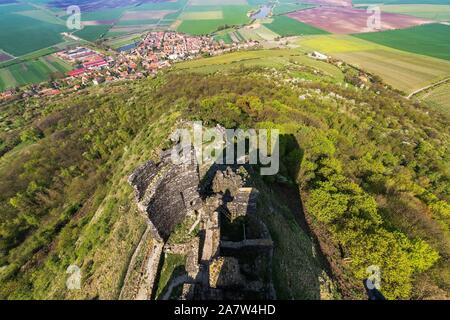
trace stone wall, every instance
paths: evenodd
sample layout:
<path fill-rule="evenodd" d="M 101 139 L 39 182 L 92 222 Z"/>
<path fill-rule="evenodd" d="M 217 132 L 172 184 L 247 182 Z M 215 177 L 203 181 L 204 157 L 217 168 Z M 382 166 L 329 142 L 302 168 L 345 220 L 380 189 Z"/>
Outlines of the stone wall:
<path fill-rule="evenodd" d="M 150 161 L 137 168 L 129 178 L 129 183 L 134 187 L 139 210 L 148 217 L 153 235 L 157 240 L 162 241 L 166 240 L 177 225 L 182 222 L 186 215 L 195 210 L 201 208 L 202 204 L 198 191 L 198 187 L 200 182 L 197 164 L 193 161 L 190 163 L 174 164 L 171 160 L 169 151 L 162 154 L 160 163 L 155 163 Z M 191 158 L 195 161 L 195 156 Z"/>

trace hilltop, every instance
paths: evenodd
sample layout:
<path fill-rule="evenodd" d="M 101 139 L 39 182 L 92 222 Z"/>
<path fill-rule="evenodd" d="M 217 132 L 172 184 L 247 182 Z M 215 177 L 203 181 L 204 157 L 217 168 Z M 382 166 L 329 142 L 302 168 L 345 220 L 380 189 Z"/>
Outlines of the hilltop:
<path fill-rule="evenodd" d="M 388 298 L 445 298 L 450 286 L 448 265 L 450 256 L 449 235 L 450 198 L 448 193 L 450 132 L 448 116 L 408 100 L 375 77 L 336 60 L 331 63 L 311 59 L 296 50 L 246 51 L 177 64 L 153 78 L 90 87 L 80 92 L 61 96 L 13 102 L 0 106 L 0 177 L 0 207 L 3 213 L 0 222 L 0 297 L 9 299 L 50 298 L 115 299 L 127 284 L 127 272 L 139 244 L 143 254 L 152 248 L 152 238 L 145 234 L 146 223 L 136 204 L 133 187 L 128 183 L 129 176 L 140 166 L 150 160 L 158 162 L 160 152 L 171 146 L 169 136 L 181 121 L 200 120 L 207 126 L 221 125 L 227 128 L 279 128 L 283 137 L 280 142 L 281 168 L 277 176 L 264 178 L 254 173 L 250 179 L 259 192 L 255 214 L 267 227 L 274 245 L 271 274 L 277 298 L 287 299 L 350 298 L 366 298 L 362 282 L 370 265 L 378 265 L 382 271 L 382 293 Z M 81 290 L 66 291 L 67 268 L 71 265 L 80 266 L 82 275 Z M 173 271 L 187 267 L 182 259 L 173 256 L 161 273 L 159 286 L 164 289 Z"/>

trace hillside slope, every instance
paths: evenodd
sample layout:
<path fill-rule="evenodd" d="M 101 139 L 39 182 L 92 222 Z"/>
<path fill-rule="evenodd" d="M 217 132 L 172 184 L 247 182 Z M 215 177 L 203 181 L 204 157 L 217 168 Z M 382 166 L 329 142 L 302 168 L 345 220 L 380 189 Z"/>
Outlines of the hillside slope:
<path fill-rule="evenodd" d="M 191 63 L 181 64 L 154 79 L 89 88 L 80 93 L 43 100 L 30 100 L 1 106 L 0 135 L 0 237 L 0 297 L 10 299 L 62 298 L 69 299 L 115 299 L 119 296 L 131 257 L 145 229 L 145 224 L 133 202 L 133 191 L 127 182 L 128 175 L 140 164 L 158 157 L 159 151 L 170 146 L 168 137 L 180 120 L 202 120 L 205 126 L 220 124 L 228 128 L 279 128 L 281 132 L 281 171 L 276 177 L 255 178 L 262 193 L 257 212 L 268 227 L 275 244 L 273 275 L 278 298 L 310 299 L 327 298 L 365 298 L 362 282 L 370 265 L 379 265 L 382 273 L 382 292 L 388 298 L 445 298 L 450 287 L 449 182 L 449 117 L 402 98 L 374 78 L 343 65 L 338 67 L 273 50 L 271 57 L 251 56 L 251 68 L 236 62 L 237 57 L 232 55 L 208 59 L 203 68 Z M 82 276 L 81 290 L 65 290 L 68 265 L 79 265 Z"/>

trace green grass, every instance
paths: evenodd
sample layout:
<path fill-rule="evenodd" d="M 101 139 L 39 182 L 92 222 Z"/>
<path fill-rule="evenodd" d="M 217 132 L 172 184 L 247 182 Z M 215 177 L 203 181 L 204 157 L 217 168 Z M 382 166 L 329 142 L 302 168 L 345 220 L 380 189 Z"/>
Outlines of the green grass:
<path fill-rule="evenodd" d="M 194 60 L 176 64 L 173 70 L 180 71 L 188 70 L 192 72 L 207 73 L 213 73 L 220 70 L 226 70 L 235 68 L 257 66 L 274 68 L 283 68 L 292 63 L 299 63 L 319 70 L 339 81 L 343 81 L 343 73 L 335 66 L 325 62 L 319 61 L 309 58 L 299 51 L 287 49 L 277 49 L 275 50 L 266 50 L 244 51 L 236 52 L 220 56 Z"/>
<path fill-rule="evenodd" d="M 441 24 L 427 24 L 406 29 L 398 30 L 392 30 L 380 32 L 359 34 L 353 35 L 356 37 L 390 47 L 401 50 L 443 59 L 450 60 L 450 26 Z"/>
<path fill-rule="evenodd" d="M 167 254 L 164 259 L 163 267 L 162 267 L 160 275 L 157 289 L 156 294 L 156 298 L 160 297 L 163 293 L 163 291 L 169 283 L 172 278 L 181 275 L 183 272 L 186 260 L 186 257 L 182 255 L 172 254 Z"/>
<path fill-rule="evenodd" d="M 88 41 L 95 41 L 97 40 L 106 34 L 111 27 L 111 25 L 97 25 L 95 26 L 87 26 L 80 30 L 74 33 L 74 35 Z"/>
<path fill-rule="evenodd" d="M 263 24 L 268 28 L 281 36 L 287 36 L 306 35 L 323 34 L 327 34 L 328 32 L 303 23 L 285 16 L 275 16 L 270 24 Z"/>

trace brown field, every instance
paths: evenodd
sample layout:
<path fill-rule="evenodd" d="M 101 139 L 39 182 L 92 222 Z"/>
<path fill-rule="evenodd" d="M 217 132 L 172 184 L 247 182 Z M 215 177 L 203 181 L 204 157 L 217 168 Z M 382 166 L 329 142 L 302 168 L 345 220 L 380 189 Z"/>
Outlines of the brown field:
<path fill-rule="evenodd" d="M 175 10 L 158 10 L 154 11 L 129 11 L 124 14 L 120 20 L 124 21 L 131 20 L 136 20 L 157 19 L 161 19 L 168 14 L 176 12 Z"/>
<path fill-rule="evenodd" d="M 366 32 L 405 28 L 431 22 L 431 21 L 415 17 L 398 14 L 388 13 L 383 12 L 381 15 L 381 26 L 380 30 L 375 30 L 367 28 L 367 23 L 368 19 L 372 14 L 363 9 L 359 9 L 342 7 L 318 7 L 315 8 L 289 13 L 288 16 L 302 22 L 327 31 L 332 33 L 341 34 L 346 34 Z"/>
<path fill-rule="evenodd" d="M 2 62 L 7 61 L 12 59 L 12 57 L 2 52 L 0 52 L 0 62 Z"/>

